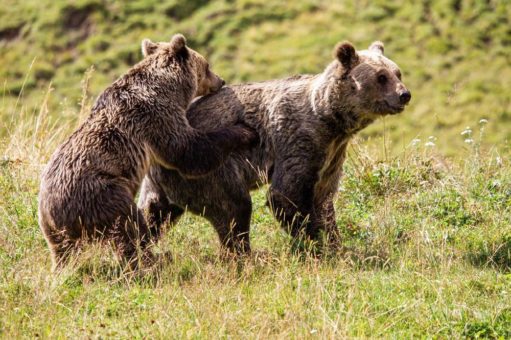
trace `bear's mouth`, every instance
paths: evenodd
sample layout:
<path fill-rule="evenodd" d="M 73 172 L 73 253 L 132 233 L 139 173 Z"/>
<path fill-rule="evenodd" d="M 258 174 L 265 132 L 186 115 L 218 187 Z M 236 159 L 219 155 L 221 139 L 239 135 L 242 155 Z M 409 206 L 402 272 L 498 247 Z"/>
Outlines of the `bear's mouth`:
<path fill-rule="evenodd" d="M 385 102 L 385 103 L 389 111 L 388 113 L 392 115 L 395 114 L 401 113 L 404 110 L 405 106 L 406 105 L 400 105 L 402 104 L 396 105 L 392 105 L 386 101 Z"/>

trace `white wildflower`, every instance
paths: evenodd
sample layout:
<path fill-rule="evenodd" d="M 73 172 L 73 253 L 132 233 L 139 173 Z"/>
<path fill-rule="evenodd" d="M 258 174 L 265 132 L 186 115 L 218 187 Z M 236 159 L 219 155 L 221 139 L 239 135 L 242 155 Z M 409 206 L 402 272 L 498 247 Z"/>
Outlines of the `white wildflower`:
<path fill-rule="evenodd" d="M 434 147 L 435 145 L 435 143 L 431 141 L 429 141 L 425 143 L 425 146 L 428 147 Z"/>
<path fill-rule="evenodd" d="M 431 243 L 431 239 L 428 232 L 424 230 L 422 233 L 423 239 L 424 242 L 427 243 Z"/>
<path fill-rule="evenodd" d="M 421 140 L 417 138 L 415 139 L 413 139 L 411 143 L 412 145 L 413 146 L 418 146 L 416 145 L 420 144 Z"/>
<path fill-rule="evenodd" d="M 496 159 L 496 164 L 499 166 L 503 165 L 502 164 L 502 158 L 499 156 L 497 156 Z"/>
<path fill-rule="evenodd" d="M 471 138 L 468 138 L 463 141 L 468 144 L 471 144 L 475 141 Z"/>
<path fill-rule="evenodd" d="M 463 136 L 467 135 L 471 135 L 472 131 L 473 130 L 469 127 L 466 127 L 464 131 L 461 132 L 462 137 Z"/>
<path fill-rule="evenodd" d="M 479 124 L 483 125 L 488 123 L 488 120 L 483 118 L 484 119 L 480 119 L 479 122 Z"/>

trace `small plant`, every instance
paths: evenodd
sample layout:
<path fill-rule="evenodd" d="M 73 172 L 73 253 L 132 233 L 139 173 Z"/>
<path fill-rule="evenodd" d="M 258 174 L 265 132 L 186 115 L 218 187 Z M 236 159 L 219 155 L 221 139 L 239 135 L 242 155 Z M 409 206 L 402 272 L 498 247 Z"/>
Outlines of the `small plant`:
<path fill-rule="evenodd" d="M 511 270 L 511 233 L 506 233 L 495 241 L 479 240 L 473 245 L 471 245 L 469 249 L 471 250 L 468 257 L 471 262 L 477 265 L 493 266 L 506 271 Z"/>

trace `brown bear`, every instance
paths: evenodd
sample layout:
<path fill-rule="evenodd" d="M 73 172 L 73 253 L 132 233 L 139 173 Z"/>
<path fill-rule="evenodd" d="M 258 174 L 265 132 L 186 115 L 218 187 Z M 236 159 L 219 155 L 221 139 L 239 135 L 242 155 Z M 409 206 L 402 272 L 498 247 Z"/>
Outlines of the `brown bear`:
<path fill-rule="evenodd" d="M 249 192 L 267 179 L 271 184 L 267 200 L 276 218 L 294 237 L 302 235 L 317 241 L 321 231 L 326 232 L 329 241 L 336 245 L 340 243 L 333 202 L 336 194 L 349 141 L 358 132 L 380 117 L 401 112 L 412 96 L 401 80 L 401 73 L 397 65 L 383 55 L 384 50 L 382 42 L 375 42 L 366 50 L 357 52 L 351 43 L 339 43 L 334 50 L 334 59 L 320 75 L 300 75 L 285 79 L 225 87 L 216 93 L 199 99 L 190 106 L 187 116 L 193 127 L 208 130 L 228 126 L 240 121 L 255 129 L 260 137 L 259 146 L 231 156 L 220 168 L 203 178 L 187 179 L 175 171 L 153 166 L 143 182 L 138 206 L 146 211 L 149 225 L 155 235 L 159 235 L 162 223 L 175 221 L 186 208 L 193 213 L 203 214 L 216 228 L 223 246 L 236 253 L 250 251 L 249 234 L 251 203 Z"/>
<path fill-rule="evenodd" d="M 169 42 L 154 43 L 146 39 L 142 43 L 143 59 L 104 91 L 97 99 L 88 118 L 54 153 L 42 174 L 39 198 L 39 223 L 51 250 L 54 267 L 63 265 L 71 252 L 78 249 L 83 242 L 95 239 L 112 239 L 122 258 L 136 264 L 136 247 L 141 246 L 144 259 L 150 260 L 152 256 L 148 249 L 149 231 L 141 211 L 137 209 L 134 199 L 143 178 L 151 165 L 156 163 L 179 172 L 184 176 L 201 176 L 217 168 L 231 151 L 238 147 L 247 146 L 257 137 L 253 130 L 240 126 L 228 127 L 209 132 L 202 132 L 190 126 L 185 114 L 186 110 L 193 98 L 217 91 L 223 86 L 224 81 L 211 71 L 205 58 L 195 51 L 187 47 L 185 37 L 177 33 Z"/>

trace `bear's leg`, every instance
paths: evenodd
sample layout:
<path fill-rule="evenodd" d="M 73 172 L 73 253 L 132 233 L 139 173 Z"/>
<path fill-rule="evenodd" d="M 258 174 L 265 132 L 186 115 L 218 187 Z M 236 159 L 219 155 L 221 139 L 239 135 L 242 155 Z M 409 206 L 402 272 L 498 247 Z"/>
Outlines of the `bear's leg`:
<path fill-rule="evenodd" d="M 56 244 L 51 244 L 50 247 L 52 262 L 52 271 L 58 271 L 62 269 L 69 261 L 72 255 L 74 255 L 78 253 L 80 249 L 79 242 L 77 241 L 75 242 L 66 241 Z"/>
<path fill-rule="evenodd" d="M 226 210 L 222 209 L 209 210 L 209 215 L 206 207 L 206 216 L 213 224 L 218 234 L 222 247 L 230 253 L 238 255 L 248 254 L 251 252 L 250 241 L 250 221 L 252 209 L 252 206 L 249 193 L 244 199 L 233 199 L 232 204 Z"/>
<path fill-rule="evenodd" d="M 321 203 L 316 209 L 317 213 L 317 220 L 319 225 L 319 229 L 323 230 L 325 234 L 326 239 L 325 240 L 328 246 L 332 248 L 336 248 L 340 247 L 341 243 L 341 237 L 335 218 L 335 212 L 333 200 L 334 194 L 328 196 L 326 200 Z"/>
<path fill-rule="evenodd" d="M 162 233 L 162 227 L 164 223 L 173 224 L 177 222 L 180 216 L 184 213 L 184 209 L 170 202 L 166 194 L 157 182 L 149 175 L 144 178 L 141 189 L 138 206 L 144 213 L 152 241 L 154 242 L 158 241 Z"/>
<path fill-rule="evenodd" d="M 68 228 L 59 228 L 55 227 L 54 223 L 48 223 L 46 219 L 41 216 L 39 220 L 39 224 L 47 243 L 51 253 L 52 267 L 52 271 L 56 271 L 61 269 L 68 263 L 71 256 L 79 252 L 81 243 L 79 242 L 81 233 L 79 232 L 79 228 L 72 229 Z M 39 213 L 43 216 L 41 208 Z M 70 232 L 74 229 L 74 233 Z M 48 220 L 52 221 L 54 220 L 50 219 Z"/>
<path fill-rule="evenodd" d="M 241 126 L 237 125 L 224 128 L 213 131 L 203 132 L 193 129 L 188 123 L 185 115 L 176 114 L 174 118 L 176 119 L 173 125 L 173 133 L 169 134 L 160 126 L 155 125 L 150 130 L 152 133 L 148 141 L 160 164 L 167 168 L 176 169 L 185 176 L 192 177 L 203 176 L 213 171 L 221 166 L 229 153 L 236 149 L 248 148 L 256 143 L 258 139 L 258 135 L 254 130 Z M 161 137 L 153 132 L 160 131 L 165 134 Z"/>
<path fill-rule="evenodd" d="M 178 222 L 179 218 L 183 215 L 184 209 L 174 204 L 169 203 L 166 198 L 161 201 L 151 201 L 146 209 L 142 210 L 145 212 L 145 216 L 147 216 L 147 221 L 152 242 L 157 242 L 161 237 L 163 232 L 162 228 L 164 224 L 173 225 Z"/>
<path fill-rule="evenodd" d="M 239 255 L 250 253 L 250 219 L 252 212 L 252 202 L 248 190 L 243 192 L 228 193 L 224 192 L 217 192 L 217 197 L 209 197 L 208 202 L 197 202 L 190 208 L 196 213 L 203 212 L 206 219 L 211 222 L 217 233 L 223 249 L 232 254 Z M 235 188 L 239 191 L 239 187 Z M 228 185 L 226 184 L 225 190 Z"/>
<path fill-rule="evenodd" d="M 317 177 L 318 169 L 314 167 L 315 162 L 306 158 L 304 159 L 298 156 L 288 158 L 276 163 L 272 177 L 272 183 L 268 195 L 268 203 L 275 217 L 290 234 L 294 237 L 306 237 L 307 239 L 316 240 L 319 235 L 319 228 L 316 218 L 316 214 L 314 204 L 314 186 L 317 181 Z"/>
<path fill-rule="evenodd" d="M 139 266 L 139 259 L 145 265 L 151 265 L 154 261 L 153 255 L 149 248 L 150 242 L 150 232 L 142 212 L 133 204 L 131 208 L 133 212 L 118 216 L 114 223 L 112 232 L 113 240 L 116 250 L 122 261 L 128 264 L 136 270 Z"/>

